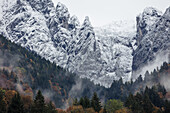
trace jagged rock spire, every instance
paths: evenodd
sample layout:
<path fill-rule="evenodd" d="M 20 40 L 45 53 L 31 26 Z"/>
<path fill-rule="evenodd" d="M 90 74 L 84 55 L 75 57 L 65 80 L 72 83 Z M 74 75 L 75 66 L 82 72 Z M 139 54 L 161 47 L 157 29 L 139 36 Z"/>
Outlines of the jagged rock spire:
<path fill-rule="evenodd" d="M 69 23 L 70 27 L 73 29 L 80 26 L 80 23 L 77 17 L 77 16 L 74 15 L 70 18 Z"/>
<path fill-rule="evenodd" d="M 156 24 L 161 17 L 162 16 L 162 12 L 156 9 L 157 8 L 150 7 L 148 7 L 144 9 L 143 13 L 139 14 L 136 18 L 137 24 L 137 42 L 138 46 L 139 44 L 142 39 L 147 33 L 153 29 L 154 29 L 155 24 Z"/>
<path fill-rule="evenodd" d="M 164 18 L 170 19 L 170 7 L 168 7 L 163 15 Z"/>
<path fill-rule="evenodd" d="M 70 14 L 67 7 L 63 4 L 59 2 L 58 3 L 56 7 L 56 13 L 59 20 L 59 23 L 62 24 L 64 28 L 67 28 L 68 26 L 68 21 L 70 17 Z"/>
<path fill-rule="evenodd" d="M 84 26 L 88 27 L 92 27 L 91 23 L 88 16 L 86 16 L 84 21 L 82 27 L 86 27 Z"/>

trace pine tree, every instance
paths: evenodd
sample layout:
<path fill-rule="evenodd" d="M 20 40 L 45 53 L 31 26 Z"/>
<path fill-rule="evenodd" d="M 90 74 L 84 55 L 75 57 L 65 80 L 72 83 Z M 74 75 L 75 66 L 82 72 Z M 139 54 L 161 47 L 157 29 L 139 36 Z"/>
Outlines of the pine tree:
<path fill-rule="evenodd" d="M 144 94 L 143 103 L 143 109 L 144 109 L 146 113 L 152 113 L 153 109 L 153 105 L 149 98 L 148 94 Z"/>
<path fill-rule="evenodd" d="M 96 91 L 93 95 L 92 99 L 91 100 L 91 107 L 97 112 L 99 112 L 101 109 L 101 103 L 98 97 Z"/>
<path fill-rule="evenodd" d="M 0 112 L 2 113 L 6 113 L 6 104 L 4 98 L 4 94 L 5 92 L 4 91 L 0 89 Z"/>
<path fill-rule="evenodd" d="M 170 101 L 169 103 L 167 99 L 165 102 L 165 109 L 164 113 L 170 113 Z"/>
<path fill-rule="evenodd" d="M 85 103 L 84 102 L 84 98 L 82 96 L 79 101 L 79 105 L 81 105 L 84 109 Z"/>
<path fill-rule="evenodd" d="M 22 101 L 19 93 L 15 94 L 15 95 L 12 99 L 11 103 L 8 108 L 8 113 L 24 113 L 23 101 L 22 103 Z"/>
<path fill-rule="evenodd" d="M 55 108 L 55 107 L 51 101 L 47 104 L 47 108 L 46 112 L 49 113 L 57 113 L 56 109 Z"/>
<path fill-rule="evenodd" d="M 40 90 L 39 90 L 34 101 L 34 104 L 33 104 L 31 112 L 34 113 L 45 113 L 45 106 L 44 97 L 41 92 Z"/>
<path fill-rule="evenodd" d="M 129 94 L 129 95 L 125 102 L 125 106 L 131 109 L 132 109 L 132 105 L 134 102 L 134 96 L 131 94 Z"/>
<path fill-rule="evenodd" d="M 77 98 L 75 98 L 73 102 L 73 105 L 76 106 L 79 104 Z"/>
<path fill-rule="evenodd" d="M 85 103 L 84 108 L 90 108 L 90 101 L 85 95 L 84 100 L 84 105 Z"/>
<path fill-rule="evenodd" d="M 135 97 L 133 98 L 135 99 L 133 105 L 133 112 L 142 113 L 144 113 L 144 110 L 142 106 L 143 101 L 142 103 L 143 98 L 141 94 L 137 93 Z"/>
<path fill-rule="evenodd" d="M 158 92 L 162 92 L 163 96 L 165 96 L 167 92 L 164 86 L 163 87 L 160 83 L 156 86 L 158 87 Z"/>

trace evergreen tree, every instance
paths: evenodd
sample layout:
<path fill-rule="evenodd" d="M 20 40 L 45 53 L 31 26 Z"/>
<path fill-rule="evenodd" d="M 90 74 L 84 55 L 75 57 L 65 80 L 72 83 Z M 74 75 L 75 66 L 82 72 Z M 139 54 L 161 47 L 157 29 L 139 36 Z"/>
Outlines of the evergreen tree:
<path fill-rule="evenodd" d="M 19 93 L 15 94 L 15 95 L 12 99 L 11 103 L 8 108 L 8 113 L 24 113 L 23 101 L 22 103 L 22 101 Z"/>
<path fill-rule="evenodd" d="M 164 86 L 163 87 L 160 83 L 156 86 L 158 87 L 158 92 L 162 92 L 163 96 L 165 96 L 167 92 Z"/>
<path fill-rule="evenodd" d="M 84 108 L 90 108 L 90 101 L 85 95 L 84 100 L 84 105 L 85 103 Z"/>
<path fill-rule="evenodd" d="M 144 111 L 142 105 L 143 100 L 142 95 L 141 96 L 138 92 L 136 95 L 137 96 L 132 96 L 134 95 L 130 94 L 125 103 L 126 104 L 124 105 L 130 109 L 135 113 L 137 112 L 138 113 L 144 113 Z"/>
<path fill-rule="evenodd" d="M 153 109 L 153 105 L 150 100 L 148 94 L 144 94 L 143 103 L 143 109 L 144 109 L 146 113 L 152 113 Z"/>
<path fill-rule="evenodd" d="M 166 62 L 164 62 L 162 68 L 163 69 L 168 70 L 168 63 Z"/>
<path fill-rule="evenodd" d="M 142 106 L 143 100 L 142 102 L 143 98 L 142 95 L 138 93 L 137 93 L 135 97 L 134 96 L 135 102 L 136 103 L 133 103 L 134 108 L 133 106 L 133 112 L 142 113 L 144 113 L 144 110 Z"/>
<path fill-rule="evenodd" d="M 97 112 L 99 112 L 101 109 L 101 103 L 98 97 L 96 91 L 93 95 L 92 99 L 91 100 L 91 107 Z"/>
<path fill-rule="evenodd" d="M 149 82 L 147 81 L 151 80 L 152 76 L 151 78 L 151 74 L 149 74 L 149 71 L 146 71 L 145 74 L 145 79 L 144 77 L 145 82 Z"/>
<path fill-rule="evenodd" d="M 46 112 L 49 113 L 57 113 L 56 109 L 55 108 L 55 107 L 51 101 L 47 104 L 47 108 Z"/>
<path fill-rule="evenodd" d="M 79 105 L 81 105 L 84 109 L 85 104 L 84 99 L 82 96 L 79 101 Z"/>
<path fill-rule="evenodd" d="M 44 97 L 41 92 L 40 90 L 39 90 L 35 98 L 34 103 L 32 109 L 32 113 L 46 113 L 45 110 L 45 106 Z"/>
<path fill-rule="evenodd" d="M 165 102 L 165 109 L 164 113 L 170 113 L 170 101 L 169 103 L 167 99 Z"/>
<path fill-rule="evenodd" d="M 0 112 L 2 113 L 6 113 L 6 104 L 4 98 L 4 94 L 5 92 L 4 91 L 0 89 Z"/>
<path fill-rule="evenodd" d="M 131 109 L 132 109 L 132 106 L 135 100 L 133 95 L 131 94 L 129 94 L 129 95 L 125 102 L 125 106 Z"/>
<path fill-rule="evenodd" d="M 73 102 L 73 105 L 76 106 L 79 104 L 77 98 L 75 98 Z"/>

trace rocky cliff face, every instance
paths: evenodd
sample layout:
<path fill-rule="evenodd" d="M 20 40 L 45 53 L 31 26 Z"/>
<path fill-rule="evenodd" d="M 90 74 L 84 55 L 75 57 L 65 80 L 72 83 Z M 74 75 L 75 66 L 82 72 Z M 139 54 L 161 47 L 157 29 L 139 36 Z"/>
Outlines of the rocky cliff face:
<path fill-rule="evenodd" d="M 97 28 L 95 28 L 96 37 L 101 53 L 101 60 L 103 63 L 101 69 L 102 67 L 101 73 L 104 75 L 105 75 L 106 75 L 108 80 L 116 80 L 120 79 L 120 77 L 125 81 L 130 80 L 131 78 L 132 66 L 132 62 L 133 56 L 132 54 L 134 49 L 136 48 L 134 44 L 135 44 L 135 42 L 134 38 L 136 33 L 135 28 L 135 22 L 131 21 L 115 21 L 117 22 L 112 22 L 111 24 Z M 102 79 L 104 80 L 107 78 L 104 76 L 103 77 Z"/>
<path fill-rule="evenodd" d="M 147 32 L 145 35 L 141 36 L 142 38 L 140 39 L 138 48 L 135 50 L 133 60 L 133 68 L 134 72 L 141 69 L 141 68 L 145 66 L 150 62 L 152 62 L 156 60 L 156 56 L 160 55 L 162 58 L 162 62 L 164 61 L 168 61 L 168 56 L 170 53 L 170 15 L 170 6 L 162 16 L 158 16 L 158 13 L 151 13 L 150 17 L 151 19 L 152 15 L 156 15 L 157 17 L 158 18 L 152 17 L 155 18 L 153 22 L 150 22 L 153 24 L 148 24 L 152 26 L 147 26 L 146 24 L 145 28 Z M 140 35 L 140 32 L 137 33 L 139 33 L 138 36 Z M 140 23 L 140 22 L 141 21 L 137 22 Z M 140 20 L 143 21 L 145 20 Z"/>
<path fill-rule="evenodd" d="M 137 35 L 136 37 L 138 46 L 140 43 L 140 42 L 144 36 L 154 29 L 155 26 L 157 22 L 158 22 L 162 15 L 162 12 L 152 7 L 149 7 L 145 8 L 143 12 L 136 17 L 137 27 Z"/>
<path fill-rule="evenodd" d="M 106 87 L 110 87 L 113 80 L 118 80 L 121 76 L 125 82 L 126 81 L 131 79 L 132 67 L 135 70 L 142 66 L 145 61 L 152 58 L 158 51 L 163 50 L 168 48 L 169 46 L 166 41 L 169 41 L 169 16 L 168 11 L 162 16 L 159 12 L 154 9 L 150 8 L 146 9 L 142 14 L 137 17 L 137 38 L 136 36 L 135 23 L 127 21 L 115 22 L 106 26 L 99 28 L 93 28 L 89 19 L 90 18 L 86 16 L 82 26 L 76 16 L 71 16 L 67 8 L 64 4 L 60 3 L 57 4 L 56 9 L 54 5 L 51 0 L 3 0 L 1 10 L 2 13 L 0 17 L 0 30 L 1 34 L 5 35 L 10 40 L 28 49 L 37 53 L 48 60 L 68 69 L 73 72 L 77 73 L 81 77 L 88 78 L 94 82 L 94 83 L 102 85 Z M 137 39 L 137 47 L 135 44 Z M 148 47 L 150 51 L 148 53 Z M 143 57 L 146 55 L 148 57 Z M 142 59 L 139 61 L 140 57 Z"/>

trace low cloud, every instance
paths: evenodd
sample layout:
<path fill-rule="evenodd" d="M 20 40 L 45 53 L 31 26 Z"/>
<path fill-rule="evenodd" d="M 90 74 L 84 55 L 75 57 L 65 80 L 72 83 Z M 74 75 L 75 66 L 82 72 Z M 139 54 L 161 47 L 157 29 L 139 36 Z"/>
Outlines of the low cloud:
<path fill-rule="evenodd" d="M 133 71 L 133 75 L 132 78 L 135 79 L 138 77 L 140 76 L 138 75 L 142 75 L 143 79 L 144 77 L 144 76 L 147 70 L 148 72 L 149 70 L 149 73 L 153 72 L 153 70 L 158 68 L 158 70 L 163 63 L 164 62 L 169 62 L 170 60 L 170 53 L 169 55 L 167 51 L 163 51 L 165 52 L 161 52 L 156 56 L 154 61 L 149 62 L 144 66 L 142 67 L 138 70 L 134 72 Z"/>

